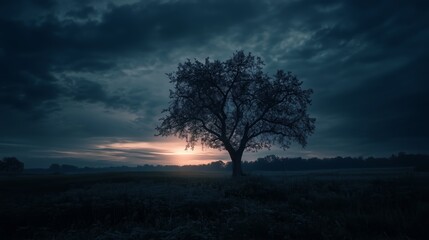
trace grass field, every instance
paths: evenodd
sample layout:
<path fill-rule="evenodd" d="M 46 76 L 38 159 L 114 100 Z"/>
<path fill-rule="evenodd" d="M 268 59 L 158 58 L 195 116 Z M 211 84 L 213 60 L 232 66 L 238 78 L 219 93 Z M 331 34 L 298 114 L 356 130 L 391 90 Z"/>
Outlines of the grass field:
<path fill-rule="evenodd" d="M 259 172 L 240 179 L 232 179 L 228 173 L 214 172 L 156 172 L 108 173 L 73 175 L 8 176 L 0 177 L 0 239 L 275 239 L 426 239 L 429 234 L 429 174 L 417 173 L 409 169 L 372 169 L 368 170 L 347 170 L 299 172 Z"/>

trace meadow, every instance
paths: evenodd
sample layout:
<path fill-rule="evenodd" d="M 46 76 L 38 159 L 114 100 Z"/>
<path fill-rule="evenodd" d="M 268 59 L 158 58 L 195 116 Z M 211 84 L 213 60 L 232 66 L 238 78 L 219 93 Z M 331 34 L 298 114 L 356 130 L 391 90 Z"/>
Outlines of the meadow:
<path fill-rule="evenodd" d="M 426 239 L 429 234 L 429 174 L 405 169 L 377 169 L 306 171 L 300 172 L 254 172 L 243 178 L 233 179 L 227 172 L 191 172 L 181 171 L 42 175 L 0 176 L 0 239 L 194 239 Z"/>

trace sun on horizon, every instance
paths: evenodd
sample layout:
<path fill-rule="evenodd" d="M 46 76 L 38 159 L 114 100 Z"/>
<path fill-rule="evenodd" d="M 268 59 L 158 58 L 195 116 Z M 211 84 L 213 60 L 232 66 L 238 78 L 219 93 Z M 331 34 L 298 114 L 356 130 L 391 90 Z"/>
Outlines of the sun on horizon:
<path fill-rule="evenodd" d="M 97 145 L 97 149 L 114 149 L 120 151 L 133 151 L 153 154 L 151 155 L 159 156 L 160 160 L 161 160 L 159 164 L 169 163 L 165 165 L 190 165 L 205 164 L 219 160 L 226 160 L 227 158 L 226 152 L 200 146 L 194 146 L 194 149 L 186 148 L 186 143 L 182 140 L 172 138 L 168 138 L 163 141 L 152 142 L 146 141 L 129 141 L 101 144 Z"/>

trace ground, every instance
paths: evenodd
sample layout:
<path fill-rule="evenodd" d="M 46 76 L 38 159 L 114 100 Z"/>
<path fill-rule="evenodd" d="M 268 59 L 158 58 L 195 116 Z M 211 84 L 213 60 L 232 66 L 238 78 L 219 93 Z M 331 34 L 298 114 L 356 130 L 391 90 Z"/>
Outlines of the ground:
<path fill-rule="evenodd" d="M 0 239 L 196 239 L 425 239 L 429 234 L 429 174 L 416 172 L 411 169 L 372 169 L 368 170 L 343 170 L 300 172 L 252 173 L 247 177 L 232 179 L 227 172 L 158 172 L 106 173 L 74 175 L 7 176 L 0 177 Z"/>

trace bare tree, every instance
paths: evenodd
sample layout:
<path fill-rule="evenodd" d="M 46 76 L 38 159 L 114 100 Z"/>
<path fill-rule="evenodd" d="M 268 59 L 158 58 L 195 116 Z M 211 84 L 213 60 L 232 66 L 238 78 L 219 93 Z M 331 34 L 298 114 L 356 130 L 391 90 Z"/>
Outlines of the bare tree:
<path fill-rule="evenodd" d="M 174 135 L 187 140 L 186 148 L 194 148 L 195 144 L 199 141 L 205 146 L 216 149 L 228 151 L 233 164 L 233 176 L 242 176 L 241 161 L 244 151 L 255 151 L 265 148 L 269 148 L 274 144 L 278 144 L 284 149 L 288 148 L 293 140 L 305 147 L 307 136 L 313 133 L 315 126 L 315 119 L 308 116 L 307 108 L 311 103 L 310 96 L 313 90 L 309 89 L 305 90 L 301 88 L 302 83 L 292 73 L 279 70 L 271 77 L 262 71 L 264 64 L 260 57 L 256 57 L 238 50 L 231 58 L 223 62 L 216 60 L 211 62 L 208 57 L 205 62 L 187 60 L 183 63 L 179 63 L 177 71 L 167 75 L 174 86 L 174 90 L 170 90 L 170 106 L 163 111 L 167 115 L 160 119 L 161 123 L 157 128 L 158 135 L 165 136 Z"/>

